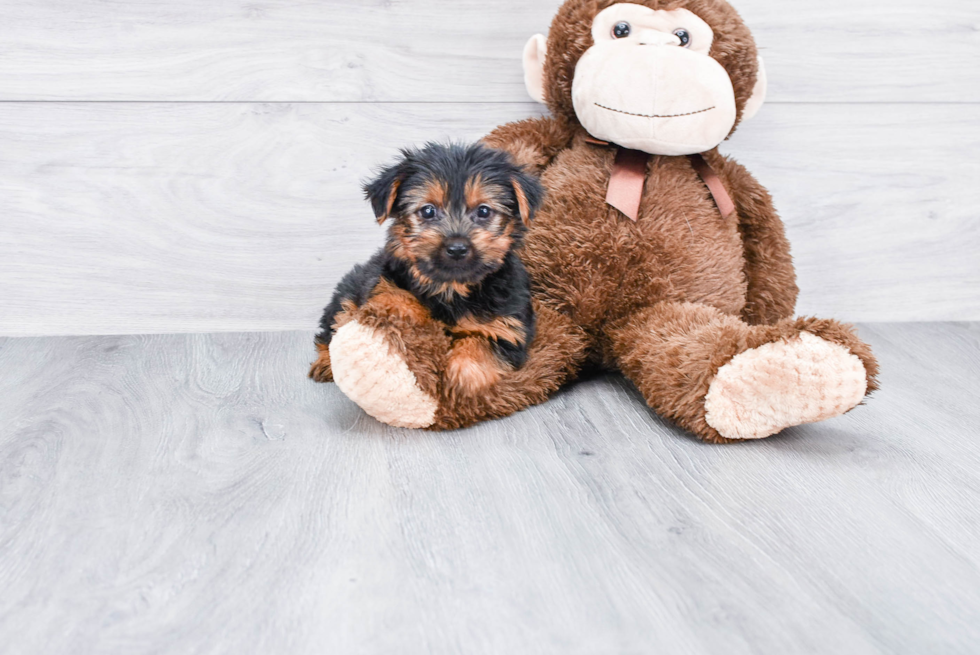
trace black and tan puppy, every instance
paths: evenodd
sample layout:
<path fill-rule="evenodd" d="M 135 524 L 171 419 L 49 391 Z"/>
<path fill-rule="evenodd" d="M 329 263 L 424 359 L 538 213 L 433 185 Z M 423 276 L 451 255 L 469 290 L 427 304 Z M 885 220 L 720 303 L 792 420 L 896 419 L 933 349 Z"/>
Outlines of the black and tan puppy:
<path fill-rule="evenodd" d="M 542 199 L 542 189 L 537 180 L 515 165 L 506 153 L 479 145 L 464 146 L 428 144 L 422 149 L 403 150 L 401 160 L 364 186 L 379 223 L 393 218 L 386 245 L 365 264 L 358 265 L 341 280 L 320 322 L 321 331 L 315 340 L 320 356 L 310 369 L 310 377 L 318 381 L 331 381 L 329 346 L 340 316 L 352 312 L 378 293 L 410 293 L 431 317 L 442 324 L 454 341 L 453 354 L 449 359 L 446 379 L 464 393 L 477 393 L 494 383 L 507 370 L 524 364 L 535 327 L 527 272 L 517 255 L 527 225 Z"/>

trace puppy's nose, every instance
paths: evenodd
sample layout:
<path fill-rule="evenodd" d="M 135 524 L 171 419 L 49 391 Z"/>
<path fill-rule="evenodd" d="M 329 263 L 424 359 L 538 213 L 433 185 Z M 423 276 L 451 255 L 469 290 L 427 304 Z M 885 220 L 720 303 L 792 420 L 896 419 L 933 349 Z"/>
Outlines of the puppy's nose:
<path fill-rule="evenodd" d="M 448 256 L 454 259 L 461 259 L 467 255 L 470 247 L 466 240 L 458 238 L 447 240 L 445 250 Z"/>

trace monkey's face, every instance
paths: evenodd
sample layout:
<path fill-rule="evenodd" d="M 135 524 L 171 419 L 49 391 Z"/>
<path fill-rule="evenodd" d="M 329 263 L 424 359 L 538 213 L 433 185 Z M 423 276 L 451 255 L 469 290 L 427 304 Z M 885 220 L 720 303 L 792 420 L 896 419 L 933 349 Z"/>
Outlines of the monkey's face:
<path fill-rule="evenodd" d="M 708 55 L 714 35 L 707 23 L 688 10 L 657 11 L 641 5 L 624 3 L 614 5 L 597 14 L 592 25 L 593 46 L 583 55 L 576 66 L 571 94 L 576 114 L 584 128 L 595 137 L 653 154 L 678 155 L 699 153 L 717 146 L 730 132 L 737 117 L 733 86 L 724 68 Z"/>
<path fill-rule="evenodd" d="M 554 23 L 550 40 L 538 34 L 529 41 L 524 53 L 525 77 L 529 92 L 539 101 L 546 99 L 554 112 L 573 116 L 594 137 L 651 154 L 682 155 L 701 153 L 716 147 L 732 132 L 741 111 L 742 119 L 750 117 L 762 103 L 766 85 L 761 60 L 755 68 L 756 51 L 751 36 L 733 9 L 723 0 L 678 0 L 667 5 L 672 9 L 653 9 L 658 3 L 599 2 L 596 14 L 596 3 L 583 0 L 567 0 Z M 683 5 L 702 12 L 697 15 Z M 717 24 L 718 34 L 711 27 Z"/>

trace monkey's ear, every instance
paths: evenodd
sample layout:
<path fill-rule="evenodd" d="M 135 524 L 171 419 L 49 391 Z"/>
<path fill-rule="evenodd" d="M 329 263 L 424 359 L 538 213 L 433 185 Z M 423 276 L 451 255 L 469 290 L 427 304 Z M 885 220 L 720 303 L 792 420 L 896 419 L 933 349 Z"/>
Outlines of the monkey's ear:
<path fill-rule="evenodd" d="M 399 188 L 401 184 L 408 175 L 409 170 L 407 161 L 403 161 L 398 164 L 385 169 L 373 180 L 365 184 L 363 188 L 366 199 L 370 201 L 378 223 L 381 224 L 389 218 L 395 205 Z"/>
<path fill-rule="evenodd" d="M 767 77 L 762 57 L 758 57 L 758 67 L 757 80 L 752 93 L 743 110 L 742 120 L 745 121 L 749 120 L 755 116 L 763 104 L 765 100 L 767 92 Z"/>
<path fill-rule="evenodd" d="M 519 216 L 524 225 L 528 227 L 544 196 L 544 189 L 537 179 L 522 171 L 514 174 L 511 179 L 515 195 Z"/>
<path fill-rule="evenodd" d="M 547 38 L 541 34 L 536 34 L 526 43 L 523 54 L 524 81 L 529 94 L 536 102 L 544 103 L 544 66 L 547 50 Z"/>

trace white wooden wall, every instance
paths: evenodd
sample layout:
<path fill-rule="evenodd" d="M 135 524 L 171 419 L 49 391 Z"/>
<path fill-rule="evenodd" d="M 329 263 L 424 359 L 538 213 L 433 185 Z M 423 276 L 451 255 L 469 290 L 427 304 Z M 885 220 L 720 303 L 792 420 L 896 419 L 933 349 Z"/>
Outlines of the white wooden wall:
<path fill-rule="evenodd" d="M 524 92 L 519 52 L 529 35 L 546 29 L 560 0 L 159 0 L 155 2 L 87 0 L 0 0 L 0 335 L 312 329 L 339 275 L 378 246 L 384 236 L 361 197 L 358 183 L 402 146 L 430 139 L 476 139 L 500 123 L 541 113 Z M 770 75 L 770 103 L 722 149 L 738 157 L 771 189 L 789 230 L 803 291 L 799 312 L 863 321 L 980 320 L 980 3 L 975 0 L 781 0 L 735 0 L 762 48 Z"/>

